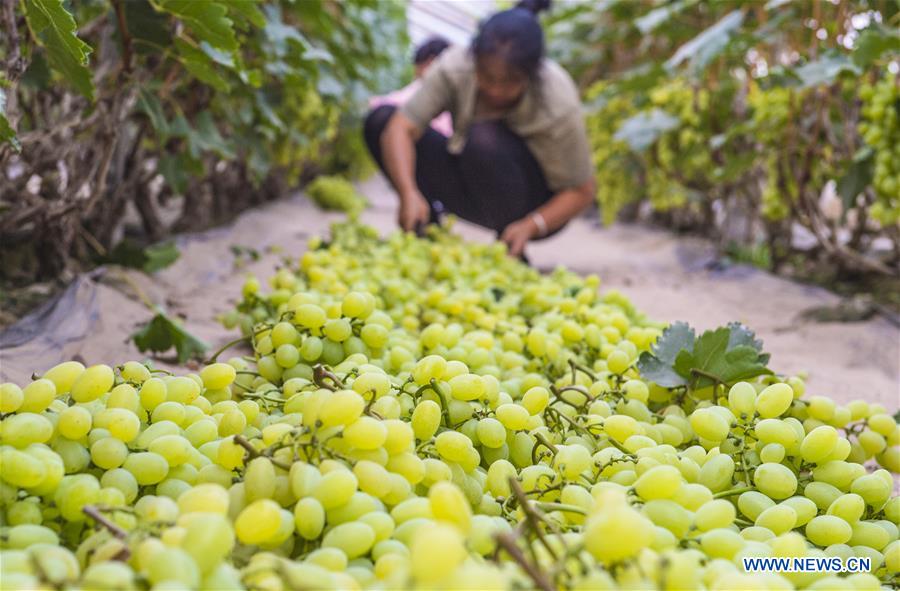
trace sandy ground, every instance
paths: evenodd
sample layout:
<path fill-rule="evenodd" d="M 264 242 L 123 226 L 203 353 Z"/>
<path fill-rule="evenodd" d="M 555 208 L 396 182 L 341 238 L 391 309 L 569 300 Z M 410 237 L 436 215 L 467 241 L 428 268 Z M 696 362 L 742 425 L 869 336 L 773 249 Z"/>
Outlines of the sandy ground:
<path fill-rule="evenodd" d="M 641 226 L 619 225 L 603 228 L 587 218 L 573 221 L 563 233 L 529 247 L 531 262 L 543 270 L 563 265 L 582 273 L 598 273 L 603 281 L 602 289 L 619 289 L 651 317 L 665 321 L 685 320 L 700 330 L 739 320 L 754 329 L 772 355 L 771 368 L 780 373 L 809 372 L 808 394 L 823 394 L 844 402 L 857 398 L 883 403 L 892 413 L 900 407 L 900 330 L 879 316 L 863 322 L 837 323 L 806 322 L 798 315 L 811 307 L 837 304 L 841 298 L 825 290 L 780 278 L 741 264 L 718 272 L 705 269 L 714 254 L 710 245 L 699 238 L 685 238 Z M 125 272 L 153 301 L 182 316 L 189 330 L 215 347 L 236 336 L 216 322 L 215 316 L 234 305 L 247 272 L 268 279 L 284 256 L 301 253 L 309 236 L 323 234 L 340 215 L 321 213 L 300 195 L 247 213 L 230 226 L 179 238 L 182 256 L 175 264 L 150 278 L 136 272 L 113 269 L 80 278 L 57 302 L 0 334 L 0 379 L 26 383 L 33 371 L 41 371 L 63 359 L 79 358 L 88 363 L 117 363 L 143 357 L 125 338 L 151 315 L 120 277 Z M 372 178 L 360 187 L 373 204 L 362 218 L 385 233 L 394 227 L 395 207 L 392 193 L 380 178 Z M 257 249 L 261 258 L 237 267 L 229 248 L 235 245 Z M 458 230 L 473 240 L 490 240 L 489 232 L 461 223 Z"/>

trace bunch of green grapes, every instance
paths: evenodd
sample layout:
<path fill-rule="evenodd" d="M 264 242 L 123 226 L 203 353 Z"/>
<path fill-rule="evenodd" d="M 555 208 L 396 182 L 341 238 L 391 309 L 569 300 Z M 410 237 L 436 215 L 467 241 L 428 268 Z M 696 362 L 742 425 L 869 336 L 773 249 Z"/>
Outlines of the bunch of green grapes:
<path fill-rule="evenodd" d="M 896 78 L 888 75 L 875 83 L 865 83 L 860 87 L 859 94 L 862 104 L 862 120 L 859 125 L 859 131 L 867 145 L 875 150 L 873 184 L 878 198 L 871 208 L 872 216 L 884 226 L 900 224 L 900 86 Z"/>
<path fill-rule="evenodd" d="M 597 188 L 597 197 L 603 222 L 608 224 L 613 222 L 621 209 L 626 205 L 642 198 L 643 194 L 639 181 L 641 169 L 637 160 L 631 153 L 627 143 L 614 137 L 621 123 L 636 112 L 630 97 L 618 95 L 607 99 L 603 106 L 587 116 L 587 129 L 592 146 Z M 606 87 L 605 83 L 599 82 L 588 92 L 588 101 L 592 100 L 601 95 Z"/>
<path fill-rule="evenodd" d="M 303 169 L 303 163 L 319 161 L 326 147 L 335 139 L 339 130 L 340 106 L 332 102 L 324 101 L 314 85 L 310 85 L 302 92 L 287 92 L 283 94 L 281 108 L 290 118 L 289 124 L 284 125 L 285 134 L 275 139 L 273 150 L 274 164 L 287 171 L 287 183 L 296 184 Z"/>
<path fill-rule="evenodd" d="M 766 175 L 761 200 L 762 215 L 768 220 L 783 220 L 790 214 L 791 204 L 798 198 L 796 186 L 791 174 L 784 174 L 781 167 L 785 159 L 784 149 L 786 145 L 785 138 L 788 131 L 794 124 L 792 120 L 793 108 L 800 99 L 793 89 L 782 87 L 762 88 L 753 82 L 750 86 L 747 101 L 752 110 L 751 122 L 754 138 L 767 153 L 765 163 Z"/>
<path fill-rule="evenodd" d="M 900 462 L 900 426 L 885 408 L 859 399 L 842 406 L 823 396 L 808 395 L 801 377 L 772 376 L 700 389 L 664 388 L 641 376 L 635 361 L 660 336 L 663 325 L 648 320 L 619 292 L 598 293 L 599 279 L 560 269 L 544 276 L 506 255 L 502 244 L 471 244 L 437 228 L 425 239 L 398 232 L 383 239 L 372 229 L 344 223 L 271 278 L 270 289 L 249 277 L 232 320 L 243 327 L 252 351 L 178 376 L 131 361 L 115 367 L 68 361 L 36 375 L 29 384 L 0 384 L 0 589 L 517 589 L 541 587 L 567 589 L 875 589 L 896 586 L 900 572 L 900 498 L 893 493 Z M 868 573 L 746 573 L 743 557 L 869 558 Z"/>
<path fill-rule="evenodd" d="M 315 178 L 305 189 L 306 194 L 318 205 L 325 210 L 334 210 L 346 212 L 350 214 L 358 214 L 366 205 L 366 201 L 359 193 L 351 182 L 341 177 L 324 175 Z"/>
<path fill-rule="evenodd" d="M 647 185 L 648 196 L 655 209 L 661 211 L 684 206 L 688 200 L 688 190 L 678 178 L 701 183 L 715 169 L 710 156 L 710 149 L 704 126 L 704 117 L 709 109 L 709 91 L 705 89 L 692 89 L 683 79 L 676 79 L 656 88 L 650 94 L 650 104 L 679 118 L 679 125 L 676 129 L 663 134 L 652 147 L 654 163 L 648 164 Z"/>

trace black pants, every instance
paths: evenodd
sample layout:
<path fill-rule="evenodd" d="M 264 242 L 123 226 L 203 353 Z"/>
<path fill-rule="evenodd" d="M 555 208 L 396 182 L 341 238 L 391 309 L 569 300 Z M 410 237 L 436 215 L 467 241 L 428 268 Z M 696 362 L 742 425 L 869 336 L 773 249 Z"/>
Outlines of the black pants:
<path fill-rule="evenodd" d="M 447 149 L 447 138 L 428 127 L 416 144 L 416 181 L 421 192 L 431 205 L 433 217 L 437 208 L 452 213 L 465 220 L 501 233 L 507 225 L 524 217 L 549 200 L 553 195 L 535 158 L 524 141 L 500 121 L 484 121 L 471 125 L 465 148 L 459 155 L 450 154 Z M 381 106 L 369 113 L 364 124 L 364 137 L 369 150 L 383 172 L 387 175 L 379 139 L 396 108 L 392 106 Z"/>

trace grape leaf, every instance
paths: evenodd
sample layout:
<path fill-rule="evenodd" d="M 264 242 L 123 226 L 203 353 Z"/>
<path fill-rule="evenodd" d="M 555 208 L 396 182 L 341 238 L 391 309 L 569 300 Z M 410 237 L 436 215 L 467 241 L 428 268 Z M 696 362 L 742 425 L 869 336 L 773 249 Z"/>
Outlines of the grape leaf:
<path fill-rule="evenodd" d="M 201 358 L 208 348 L 206 344 L 186 331 L 177 321 L 171 318 L 162 310 L 157 307 L 157 313 L 148 323 L 134 333 L 130 337 L 141 352 L 150 351 L 157 353 L 162 353 L 174 347 L 176 351 L 179 364 L 191 358 Z"/>
<path fill-rule="evenodd" d="M 857 196 L 865 190 L 870 184 L 873 178 L 874 158 L 874 153 L 870 152 L 868 156 L 864 158 L 851 160 L 847 167 L 845 174 L 838 180 L 837 187 L 837 192 L 841 197 L 843 205 L 843 216 L 845 217 L 847 211 L 855 205 Z"/>
<path fill-rule="evenodd" d="M 139 54 L 151 55 L 158 51 L 157 47 L 169 47 L 172 42 L 172 34 L 168 15 L 156 11 L 147 0 L 129 0 L 122 3 L 125 17 L 129 32 L 134 40 L 141 41 L 134 44 L 134 51 Z M 121 32 L 116 29 L 117 44 L 122 42 L 119 37 Z"/>
<path fill-rule="evenodd" d="M 876 24 L 865 29 L 860 35 L 856 43 L 852 56 L 854 63 L 861 68 L 866 68 L 881 57 L 885 53 L 891 54 L 900 52 L 900 32 Z"/>
<path fill-rule="evenodd" d="M 5 115 L 6 96 L 4 89 L 0 86 L 0 143 L 9 142 L 15 151 L 19 152 L 21 148 L 16 136 L 15 130 L 13 129 Z"/>
<path fill-rule="evenodd" d="M 143 88 L 139 91 L 137 102 L 138 107 L 148 116 L 153 127 L 157 132 L 161 139 L 165 139 L 169 133 L 169 126 L 161 103 L 158 97 L 152 92 L 147 89 Z"/>
<path fill-rule="evenodd" d="M 740 10 L 734 10 L 681 46 L 665 63 L 666 69 L 673 70 L 688 59 L 691 69 L 695 72 L 700 71 L 722 51 L 728 44 L 734 31 L 740 27 L 744 19 L 744 12 Z"/>
<path fill-rule="evenodd" d="M 803 89 L 831 82 L 844 72 L 850 72 L 857 75 L 861 75 L 861 71 L 845 54 L 829 54 L 800 66 L 794 69 L 795 75 L 801 80 Z"/>
<path fill-rule="evenodd" d="M 212 116 L 208 111 L 204 111 L 196 118 L 196 128 L 189 136 L 189 150 L 194 157 L 199 159 L 204 153 L 213 152 L 219 156 L 226 159 L 230 159 L 235 157 L 234 151 L 227 141 L 223 138 L 215 124 Z"/>
<path fill-rule="evenodd" d="M 749 346 L 761 351 L 762 341 L 755 339 L 755 333 L 739 322 L 731 322 L 726 326 L 729 330 L 728 349 L 743 345 Z"/>
<path fill-rule="evenodd" d="M 671 19 L 675 15 L 696 4 L 698 0 L 676 0 L 676 1 L 652 10 L 640 17 L 634 20 L 634 24 L 642 34 L 646 35 Z"/>
<path fill-rule="evenodd" d="M 145 261 L 141 268 L 147 273 L 153 273 L 169 266 L 175 262 L 180 256 L 180 251 L 172 240 L 159 244 L 151 245 L 144 249 Z"/>
<path fill-rule="evenodd" d="M 175 46 L 178 51 L 182 63 L 187 70 L 203 82 L 222 92 L 228 92 L 230 89 L 230 85 L 216 70 L 214 66 L 214 61 L 201 50 L 191 45 L 182 39 L 175 39 Z"/>
<path fill-rule="evenodd" d="M 167 12 L 179 18 L 198 38 L 214 47 L 228 51 L 234 51 L 238 49 L 238 43 L 234 34 L 233 23 L 227 16 L 227 8 L 220 2 L 208 0 L 204 1 L 186 0 L 153 0 L 153 5 L 159 10 Z"/>
<path fill-rule="evenodd" d="M 253 25 L 260 28 L 264 27 L 266 22 L 265 16 L 259 8 L 257 0 L 222 0 L 222 2 L 228 9 L 233 21 L 245 28 L 248 22 Z"/>
<path fill-rule="evenodd" d="M 79 93 L 91 100 L 94 96 L 94 88 L 90 70 L 88 68 L 88 57 L 93 49 L 76 36 L 76 24 L 71 14 L 64 9 L 62 0 L 23 0 L 26 20 L 34 38 L 38 44 L 45 48 L 49 62 Z"/>
<path fill-rule="evenodd" d="M 641 376 L 661 386 L 669 388 L 689 385 L 695 389 L 718 383 L 729 384 L 772 372 L 765 367 L 770 355 L 762 353 L 762 343 L 749 328 L 735 321 L 724 327 L 705 332 L 696 339 L 694 330 L 684 323 L 678 322 L 668 327 L 648 352 L 642 353 L 637 364 Z"/>
<path fill-rule="evenodd" d="M 729 384 L 772 372 L 765 367 L 765 360 L 761 359 L 759 350 L 752 345 L 742 344 L 731 347 L 733 327 L 727 326 L 702 333 L 694 344 L 693 351 L 682 350 L 678 355 L 673 366 L 676 372 L 687 379 L 697 389 L 717 383 Z M 734 338 L 736 343 L 746 341 L 746 334 Z M 755 342 L 751 333 L 751 342 Z"/>
<path fill-rule="evenodd" d="M 636 152 L 641 152 L 653 145 L 662 134 L 675 128 L 680 124 L 680 119 L 658 108 L 648 111 L 639 113 L 623 121 L 613 138 L 627 142 L 632 150 Z"/>
<path fill-rule="evenodd" d="M 688 381 L 673 368 L 672 364 L 664 362 L 648 352 L 643 352 L 639 358 L 637 363 L 637 367 L 642 377 L 659 385 L 666 388 L 673 388 L 687 385 Z"/>
<path fill-rule="evenodd" d="M 686 385 L 689 381 L 674 369 L 673 365 L 678 354 L 681 350 L 693 351 L 696 332 L 685 323 L 676 322 L 665 329 L 662 334 L 651 347 L 651 352 L 643 352 L 637 363 L 641 376 L 661 386 L 669 388 Z"/>
<path fill-rule="evenodd" d="M 188 175 L 179 167 L 179 158 L 176 156 L 165 155 L 160 157 L 158 165 L 158 169 L 168 185 L 175 194 L 179 195 L 183 195 L 187 188 L 189 180 Z"/>
<path fill-rule="evenodd" d="M 108 260 L 113 263 L 128 267 L 140 269 L 147 273 L 153 273 L 171 265 L 179 258 L 180 252 L 173 241 L 169 241 L 145 247 L 127 238 L 117 245 L 109 255 Z"/>
<path fill-rule="evenodd" d="M 754 332 L 744 325 L 738 322 L 732 322 L 727 325 L 730 331 L 728 349 L 729 351 L 739 346 L 743 345 L 752 347 L 758 352 L 762 363 L 767 363 L 769 358 L 768 354 L 762 353 L 763 342 L 757 338 Z"/>

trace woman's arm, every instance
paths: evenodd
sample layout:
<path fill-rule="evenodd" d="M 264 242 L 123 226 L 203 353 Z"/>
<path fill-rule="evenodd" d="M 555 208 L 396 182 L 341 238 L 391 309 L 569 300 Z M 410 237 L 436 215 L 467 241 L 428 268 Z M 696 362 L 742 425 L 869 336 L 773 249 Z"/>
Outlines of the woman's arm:
<path fill-rule="evenodd" d="M 529 240 L 539 237 L 545 233 L 561 227 L 589 206 L 595 200 L 596 182 L 592 178 L 581 185 L 560 192 L 554 196 L 545 204 L 521 219 L 510 224 L 504 231 L 500 238 L 508 245 L 509 253 L 513 256 L 519 256 Z M 541 228 L 541 219 L 546 226 Z"/>
<path fill-rule="evenodd" d="M 381 147 L 385 165 L 390 179 L 400 198 L 400 206 L 398 218 L 399 225 L 406 231 L 413 231 L 418 224 L 428 223 L 430 215 L 430 207 L 418 188 L 415 178 L 415 142 L 421 137 L 422 131 L 416 124 L 397 110 L 391 118 L 381 138 Z"/>

